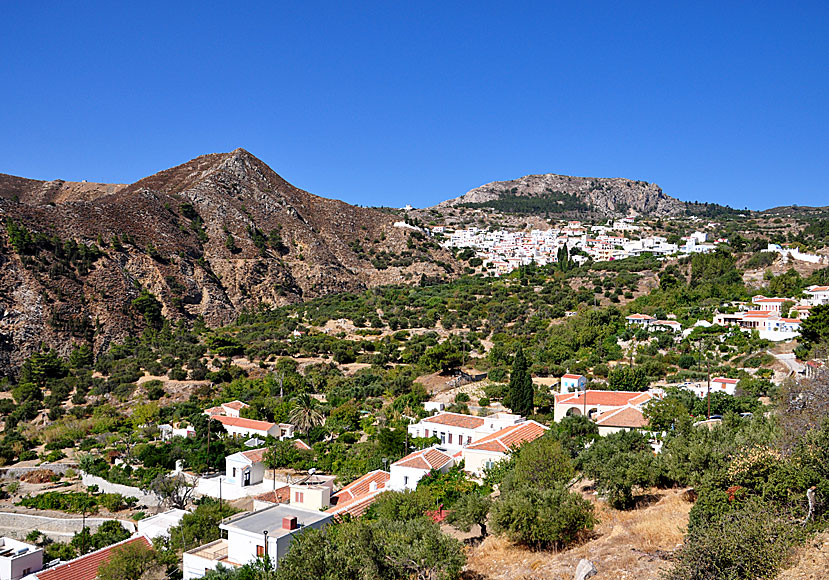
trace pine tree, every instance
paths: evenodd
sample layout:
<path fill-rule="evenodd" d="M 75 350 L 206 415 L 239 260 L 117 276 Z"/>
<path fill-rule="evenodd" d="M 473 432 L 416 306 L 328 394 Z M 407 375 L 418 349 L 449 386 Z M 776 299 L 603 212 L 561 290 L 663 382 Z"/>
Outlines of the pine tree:
<path fill-rule="evenodd" d="M 519 346 L 515 356 L 511 373 L 508 392 L 509 400 L 509 405 L 513 412 L 525 416 L 531 415 L 533 411 L 533 402 L 534 390 L 530 374 L 528 370 L 528 364 L 521 345 Z"/>

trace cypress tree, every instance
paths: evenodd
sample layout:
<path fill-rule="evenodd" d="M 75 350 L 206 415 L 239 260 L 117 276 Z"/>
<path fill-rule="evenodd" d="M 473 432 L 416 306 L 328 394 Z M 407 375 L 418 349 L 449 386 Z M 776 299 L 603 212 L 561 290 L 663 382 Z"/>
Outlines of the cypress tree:
<path fill-rule="evenodd" d="M 509 405 L 513 412 L 527 417 L 533 413 L 533 402 L 534 390 L 530 374 L 528 370 L 528 364 L 522 348 L 523 347 L 519 346 L 515 356 L 511 373 L 508 391 L 509 401 Z"/>

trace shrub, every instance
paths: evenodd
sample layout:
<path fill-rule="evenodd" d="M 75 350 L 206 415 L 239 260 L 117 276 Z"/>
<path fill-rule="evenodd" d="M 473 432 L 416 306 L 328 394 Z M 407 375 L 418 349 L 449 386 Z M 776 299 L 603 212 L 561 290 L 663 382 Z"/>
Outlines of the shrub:
<path fill-rule="evenodd" d="M 779 514 L 779 508 L 772 508 L 756 500 L 748 502 L 740 509 L 719 517 L 699 522 L 678 552 L 675 566 L 666 576 L 666 580 L 706 580 L 716 578 L 726 578 L 730 580 L 774 579 L 789 557 L 792 548 L 802 535 L 802 528 L 793 525 L 790 519 Z"/>
<path fill-rule="evenodd" d="M 592 530 L 596 522 L 593 505 L 587 500 L 577 494 L 569 492 L 562 484 L 546 489 L 524 488 L 512 491 L 492 506 L 490 523 L 495 533 L 506 536 L 515 542 L 542 549 L 564 547 L 576 541 L 588 530 Z"/>
<path fill-rule="evenodd" d="M 467 393 L 463 392 L 458 392 L 455 397 L 455 402 L 458 403 L 463 403 L 468 402 L 470 401 L 470 397 Z"/>

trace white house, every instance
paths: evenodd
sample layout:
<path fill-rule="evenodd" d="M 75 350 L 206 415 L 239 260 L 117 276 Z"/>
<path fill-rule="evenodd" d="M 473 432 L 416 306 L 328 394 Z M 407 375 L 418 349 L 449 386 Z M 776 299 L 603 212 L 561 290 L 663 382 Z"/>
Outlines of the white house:
<path fill-rule="evenodd" d="M 808 303 L 813 306 L 825 304 L 829 304 L 829 286 L 822 286 L 815 285 L 807 287 L 803 293 L 809 296 Z"/>
<path fill-rule="evenodd" d="M 443 412 L 433 416 L 425 418 L 418 423 L 407 426 L 411 437 L 427 437 L 436 436 L 440 441 L 440 447 L 452 450 L 460 450 L 463 446 L 471 443 L 506 426 L 523 422 L 524 418 L 517 415 L 506 413 L 497 413 L 484 417 L 478 417 L 457 413 Z"/>
<path fill-rule="evenodd" d="M 537 439 L 549 428 L 531 419 L 522 423 L 506 427 L 479 440 L 465 447 L 461 452 L 465 471 L 477 476 L 482 476 L 484 471 L 499 461 L 508 457 L 513 449 L 525 443 Z"/>
<path fill-rule="evenodd" d="M 219 415 L 215 415 L 211 418 L 220 422 L 225 428 L 228 434 L 232 436 L 253 437 L 253 436 L 281 438 L 282 432 L 280 425 L 275 423 L 238 417 L 234 417 Z"/>
<path fill-rule="evenodd" d="M 789 299 L 777 297 L 767 297 L 760 295 L 752 297 L 750 309 L 756 311 L 767 311 L 777 315 L 788 315 L 788 312 L 782 313 L 782 306 L 786 301 L 795 302 Z"/>
<path fill-rule="evenodd" d="M 614 410 L 629 405 L 640 407 L 656 396 L 654 392 L 635 392 L 590 390 L 581 393 L 555 394 L 554 419 L 557 423 L 568 415 L 580 415 L 585 414 L 589 418 L 594 418 L 608 411 Z"/>
<path fill-rule="evenodd" d="M 628 326 L 638 326 L 644 328 L 649 327 L 652 323 L 656 321 L 656 318 L 644 314 L 636 313 L 630 315 L 626 317 L 626 321 Z"/>
<path fill-rule="evenodd" d="M 621 431 L 626 431 L 640 429 L 647 426 L 648 422 L 643 413 L 641 406 L 628 404 L 622 407 L 607 411 L 595 417 L 595 422 L 598 427 L 599 436 L 605 436 L 609 434 Z"/>
<path fill-rule="evenodd" d="M 220 524 L 219 528 L 227 533 L 227 537 L 209 543 L 184 553 L 183 558 L 183 580 L 202 578 L 208 570 L 216 569 L 218 564 L 228 567 L 240 566 L 252 561 L 259 557 L 269 557 L 277 568 L 280 560 L 286 555 L 295 536 L 304 529 L 309 528 L 319 529 L 331 522 L 333 516 L 327 513 L 298 507 L 291 505 L 279 504 L 254 512 L 242 513 Z"/>
<path fill-rule="evenodd" d="M 310 474 L 301 480 L 289 484 L 290 492 L 290 504 L 296 506 L 311 510 L 324 510 L 329 508 L 331 504 L 331 498 L 333 491 L 335 477 L 333 476 L 318 474 Z"/>
<path fill-rule="evenodd" d="M 390 476 L 387 487 L 392 490 L 416 489 L 419 480 L 432 471 L 447 472 L 455 463 L 453 456 L 448 453 L 446 449 L 437 447 L 430 447 L 407 455 L 390 466 Z"/>
<path fill-rule="evenodd" d="M 578 374 L 569 374 L 569 373 L 562 376 L 560 383 L 560 393 L 569 393 L 584 390 L 587 380 L 585 376 Z"/>
<path fill-rule="evenodd" d="M 264 455 L 268 448 L 262 448 L 236 453 L 226 456 L 225 461 L 226 465 L 224 481 L 231 486 L 242 487 L 250 486 L 262 483 L 265 471 Z"/>
<path fill-rule="evenodd" d="M 237 400 L 234 401 L 223 403 L 217 406 L 206 409 L 204 413 L 211 416 L 216 416 L 218 415 L 238 418 L 242 409 L 250 406 L 245 403 Z"/>
<path fill-rule="evenodd" d="M 7 537 L 0 537 L 0 580 L 18 580 L 33 573 L 38 572 L 42 569 L 43 561 L 43 549 L 31 544 L 26 543 Z"/>
<path fill-rule="evenodd" d="M 721 377 L 711 378 L 711 393 L 719 392 L 734 396 L 739 383 L 739 379 L 734 379 Z M 706 386 L 706 394 L 707 392 L 707 384 Z"/>

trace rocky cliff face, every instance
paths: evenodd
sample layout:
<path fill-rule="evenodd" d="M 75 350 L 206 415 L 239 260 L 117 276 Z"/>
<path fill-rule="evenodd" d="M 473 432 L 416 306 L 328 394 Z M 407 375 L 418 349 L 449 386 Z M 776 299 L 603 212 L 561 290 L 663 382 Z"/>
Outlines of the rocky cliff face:
<path fill-rule="evenodd" d="M 99 352 L 112 342 L 140 332 L 146 322 L 131 302 L 146 288 L 161 302 L 163 315 L 173 320 L 203 318 L 210 325 L 228 323 L 243 309 L 263 304 L 279 305 L 333 292 L 358 290 L 375 285 L 419 281 L 421 277 L 451 277 L 453 258 L 429 239 L 393 226 L 394 216 L 309 194 L 292 186 L 254 156 L 239 148 L 231 153 L 206 155 L 126 186 L 55 181 L 47 182 L 0 175 L 0 218 L 7 226 L 0 231 L 0 372 L 16 368 L 41 341 L 66 354 L 74 342 L 90 341 Z"/>
<path fill-rule="evenodd" d="M 632 210 L 637 213 L 658 216 L 682 213 L 685 209 L 685 203 L 667 195 L 656 184 L 620 178 L 596 178 L 567 176 L 554 174 L 530 175 L 513 180 L 488 183 L 472 190 L 462 196 L 441 203 L 438 207 L 448 207 L 471 203 L 479 204 L 489 202 L 510 196 L 527 197 L 540 197 L 552 194 L 563 194 L 570 195 L 587 205 L 591 213 L 607 216 L 624 214 Z"/>

